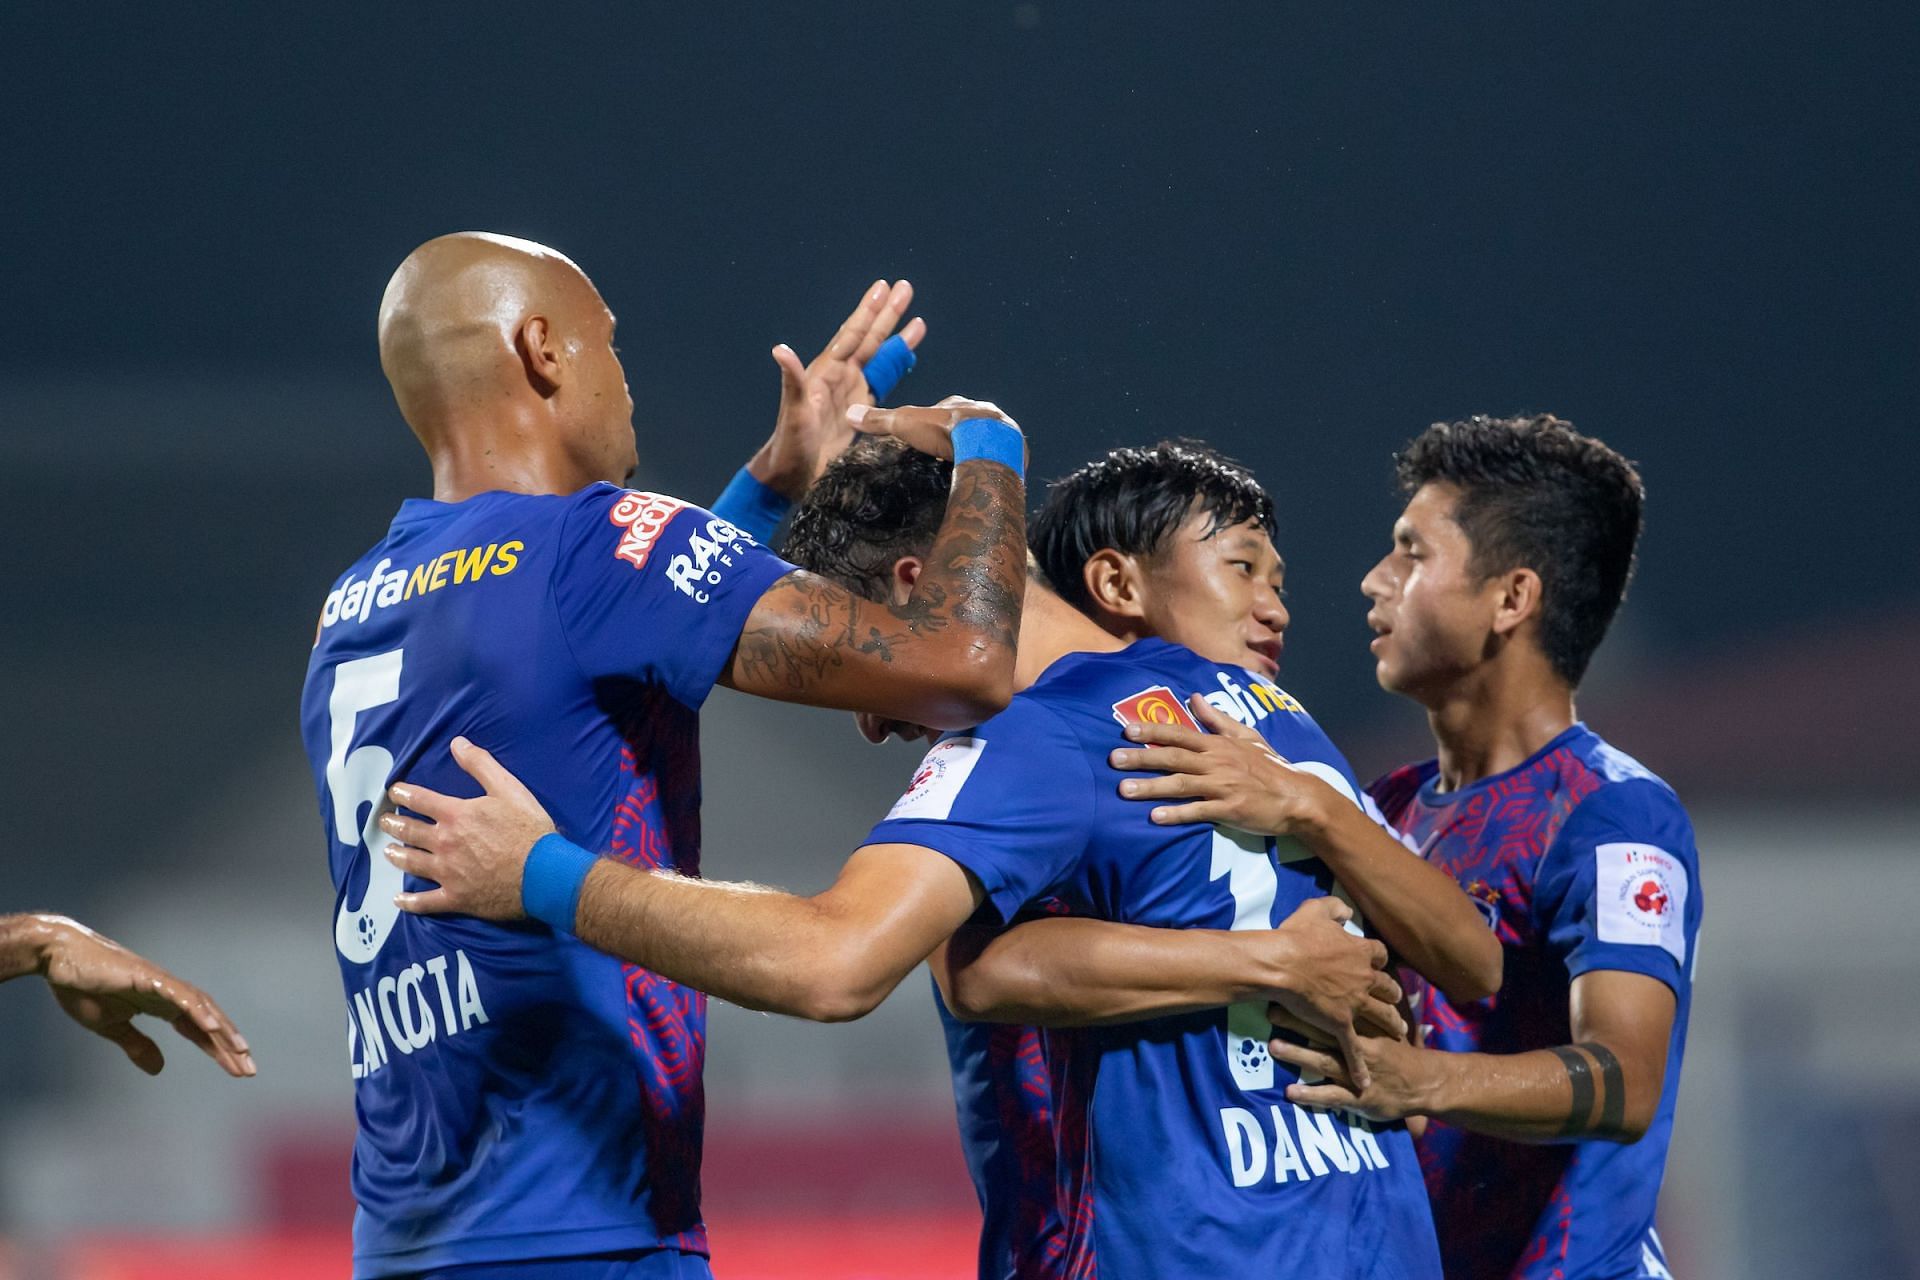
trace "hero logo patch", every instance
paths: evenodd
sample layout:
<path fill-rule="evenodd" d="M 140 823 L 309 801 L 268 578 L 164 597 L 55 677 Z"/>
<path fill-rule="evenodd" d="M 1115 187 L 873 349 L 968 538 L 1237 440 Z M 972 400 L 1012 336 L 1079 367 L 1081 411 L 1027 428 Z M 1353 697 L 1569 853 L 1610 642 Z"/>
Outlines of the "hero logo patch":
<path fill-rule="evenodd" d="M 1112 711 L 1116 720 L 1123 725 L 1136 724 L 1176 725 L 1197 732 L 1201 729 L 1177 695 L 1166 685 L 1156 685 L 1112 704 Z"/>
<path fill-rule="evenodd" d="M 626 530 L 615 552 L 616 557 L 628 562 L 636 569 L 644 568 L 654 544 L 667 524 L 686 504 L 675 498 L 643 491 L 630 491 L 623 494 L 609 510 L 609 521 Z"/>
<path fill-rule="evenodd" d="M 976 765 L 986 744 L 984 739 L 963 735 L 945 739 L 935 744 L 924 757 L 907 790 L 887 814 L 887 819 L 920 819 L 943 820 L 949 818 L 954 803 Z"/>
<path fill-rule="evenodd" d="M 1650 845 L 1621 842 L 1596 846 L 1596 910 L 1598 939 L 1603 942 L 1661 946 L 1684 965 L 1686 959 L 1685 910 L 1690 881 L 1685 865 L 1670 853 Z"/>

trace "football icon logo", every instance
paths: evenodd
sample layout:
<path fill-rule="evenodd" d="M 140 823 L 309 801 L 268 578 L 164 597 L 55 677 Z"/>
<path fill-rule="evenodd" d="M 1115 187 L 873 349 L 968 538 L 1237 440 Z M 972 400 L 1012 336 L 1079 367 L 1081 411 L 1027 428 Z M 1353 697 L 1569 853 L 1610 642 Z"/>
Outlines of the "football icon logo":
<path fill-rule="evenodd" d="M 1658 917 L 1665 913 L 1669 899 L 1663 888 L 1656 880 L 1646 879 L 1634 895 L 1634 903 L 1639 910 Z"/>

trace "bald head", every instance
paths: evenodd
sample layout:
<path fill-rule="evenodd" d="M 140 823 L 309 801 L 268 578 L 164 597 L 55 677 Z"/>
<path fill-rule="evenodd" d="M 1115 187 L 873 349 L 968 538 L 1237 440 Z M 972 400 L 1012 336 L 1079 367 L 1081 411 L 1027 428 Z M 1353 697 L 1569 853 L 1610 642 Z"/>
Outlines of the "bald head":
<path fill-rule="evenodd" d="M 607 451 L 623 452 L 616 436 L 624 432 L 627 461 L 615 474 L 592 476 L 618 480 L 631 465 L 631 405 L 617 358 L 611 350 L 612 317 L 592 283 L 566 255 L 534 242 L 491 233 L 465 232 L 432 239 L 409 254 L 388 283 L 378 315 L 380 361 L 406 421 L 437 461 L 442 452 L 467 446 L 510 453 L 556 447 L 601 472 L 615 463 Z"/>

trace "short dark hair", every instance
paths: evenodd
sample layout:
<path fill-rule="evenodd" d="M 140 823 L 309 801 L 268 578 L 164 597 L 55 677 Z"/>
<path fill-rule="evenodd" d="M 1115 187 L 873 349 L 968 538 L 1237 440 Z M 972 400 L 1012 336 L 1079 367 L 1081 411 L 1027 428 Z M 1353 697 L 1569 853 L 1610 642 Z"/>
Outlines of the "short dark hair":
<path fill-rule="evenodd" d="M 890 437 L 862 436 L 827 468 L 796 509 L 781 551 L 788 560 L 865 596 L 885 600 L 893 565 L 902 557 L 927 555 L 943 522 L 952 481 L 953 462 L 919 452 Z"/>
<path fill-rule="evenodd" d="M 1212 518 L 1206 536 L 1252 519 L 1272 538 L 1278 536 L 1274 501 L 1246 467 L 1198 440 L 1172 439 L 1147 447 L 1121 447 L 1051 483 L 1042 508 L 1029 525 L 1029 545 L 1045 577 L 1062 597 L 1084 612 L 1092 606 L 1084 582 L 1084 565 L 1098 550 L 1111 549 L 1127 554 L 1152 556 L 1163 552 L 1180 526 L 1196 511 Z"/>
<path fill-rule="evenodd" d="M 1577 685 L 1624 598 L 1643 521 L 1644 487 L 1632 463 L 1602 442 L 1579 433 L 1568 421 L 1546 414 L 1505 419 L 1479 415 L 1461 421 L 1433 424 L 1396 456 L 1397 481 L 1409 497 L 1427 483 L 1444 483 L 1460 491 L 1454 516 L 1472 547 L 1470 570 L 1484 578 L 1516 568 L 1531 568 L 1542 580 L 1540 645 L 1553 669 L 1571 685 Z"/>

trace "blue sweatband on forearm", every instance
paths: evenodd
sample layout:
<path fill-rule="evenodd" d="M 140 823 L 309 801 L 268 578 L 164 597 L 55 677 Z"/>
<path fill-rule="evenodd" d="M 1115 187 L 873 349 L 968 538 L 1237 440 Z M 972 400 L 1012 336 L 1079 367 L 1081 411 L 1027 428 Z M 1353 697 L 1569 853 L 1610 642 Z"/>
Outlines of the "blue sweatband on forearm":
<path fill-rule="evenodd" d="M 746 467 L 742 467 L 734 476 L 710 508 L 714 514 L 748 534 L 762 544 L 770 543 L 776 530 L 791 508 L 792 500 L 755 478 Z"/>
<path fill-rule="evenodd" d="M 916 363 L 916 354 L 898 334 L 884 341 L 863 367 L 865 379 L 876 402 L 884 401 Z"/>
<path fill-rule="evenodd" d="M 597 856 L 555 833 L 549 833 L 534 844 L 524 865 L 521 894 L 523 908 L 528 916 L 540 920 L 558 930 L 569 933 L 573 931 L 580 894 L 586 877 L 598 860 Z"/>
<path fill-rule="evenodd" d="M 998 419 L 976 418 L 962 421 L 953 429 L 951 437 L 956 464 L 971 460 L 982 459 L 1006 465 L 1024 479 L 1025 455 L 1024 437 L 1019 430 Z"/>

